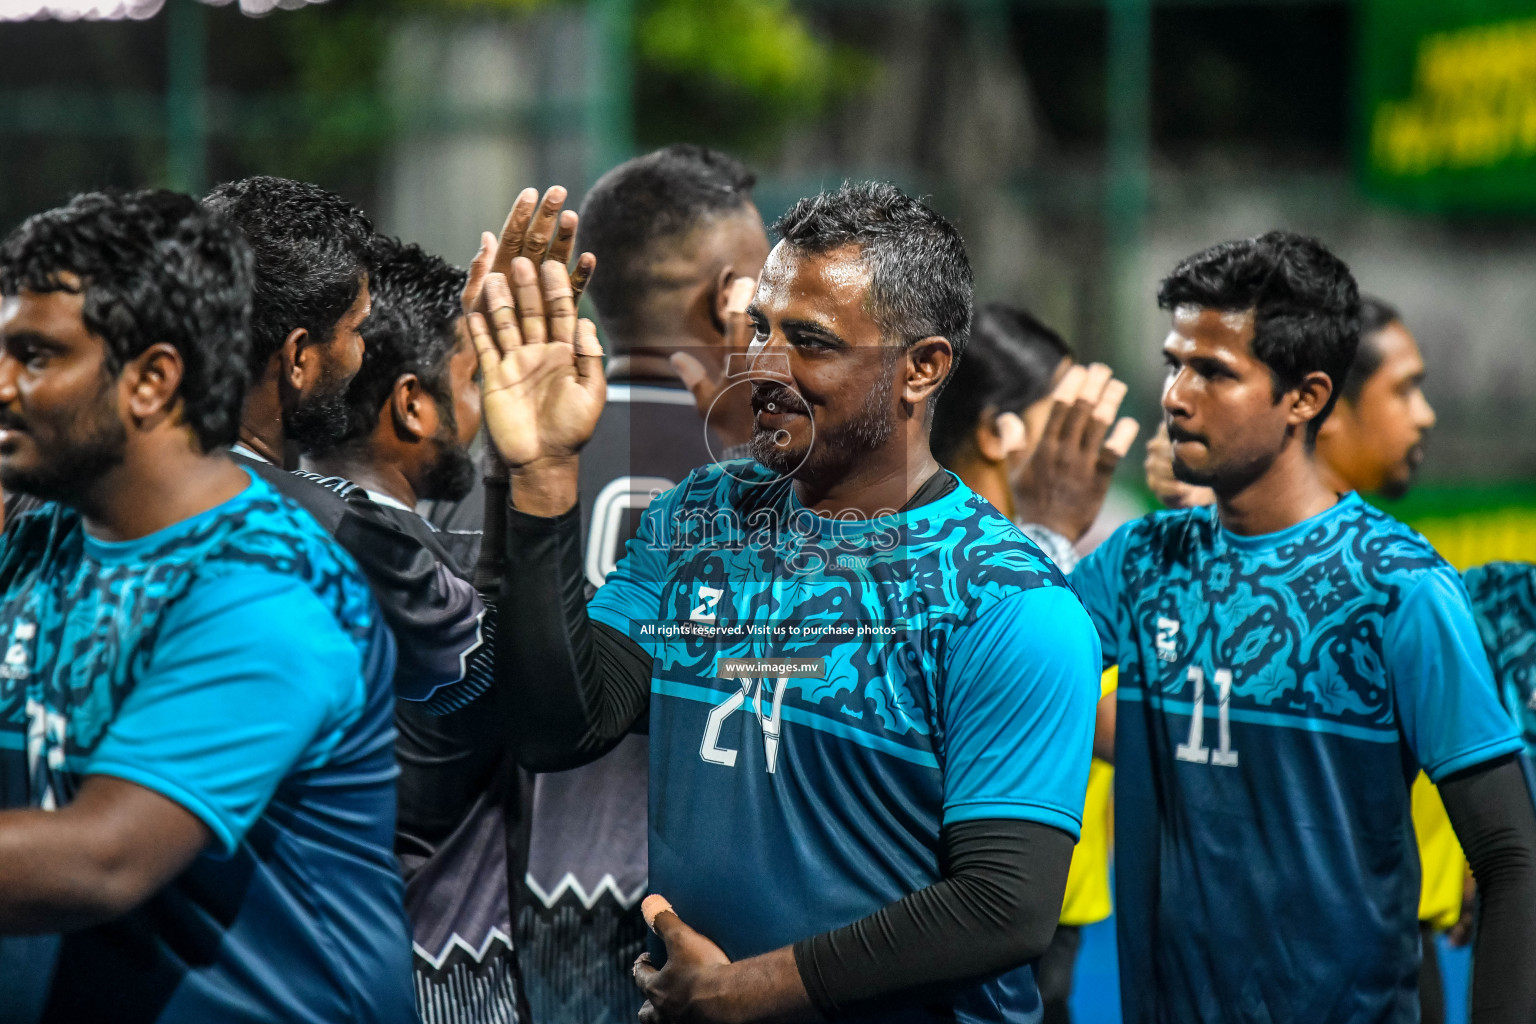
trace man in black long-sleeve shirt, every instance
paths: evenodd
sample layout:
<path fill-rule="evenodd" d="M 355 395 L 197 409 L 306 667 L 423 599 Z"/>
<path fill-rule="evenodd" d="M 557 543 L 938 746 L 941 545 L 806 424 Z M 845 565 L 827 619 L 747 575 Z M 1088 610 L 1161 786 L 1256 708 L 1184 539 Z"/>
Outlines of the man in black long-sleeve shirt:
<path fill-rule="evenodd" d="M 876 1011 L 889 1019 L 1031 1021 L 1040 1006 L 1028 964 L 1053 933 L 1083 800 L 1097 692 L 1097 645 L 1082 609 L 1060 575 L 1008 521 L 934 463 L 927 446 L 929 407 L 964 344 L 971 313 L 971 274 L 958 234 L 933 212 L 889 186 L 857 185 L 800 202 L 784 219 L 754 304 L 753 456 L 700 470 L 651 505 L 637 538 L 588 609 L 584 598 L 575 457 L 602 409 L 601 359 L 589 324 L 578 324 L 558 267 L 513 266 L 519 321 L 503 281 L 491 278 L 493 337 L 482 318 L 471 317 L 481 355 L 487 425 L 513 476 L 501 639 L 516 658 L 518 751 L 532 769 L 578 765 L 612 747 L 643 714 L 651 717 L 651 884 L 678 907 L 655 918 L 669 955 L 662 970 L 642 959 L 635 974 L 649 1000 L 642 1020 L 797 1020 Z"/>

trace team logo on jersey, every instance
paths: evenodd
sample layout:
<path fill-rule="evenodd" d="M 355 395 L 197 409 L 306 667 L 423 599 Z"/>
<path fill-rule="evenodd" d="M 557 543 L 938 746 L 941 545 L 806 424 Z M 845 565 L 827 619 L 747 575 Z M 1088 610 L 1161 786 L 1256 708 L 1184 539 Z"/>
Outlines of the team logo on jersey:
<path fill-rule="evenodd" d="M 724 593 L 723 589 L 700 584 L 696 595 L 699 603 L 691 610 L 690 621 L 711 624 L 715 623 L 717 618 L 716 606 Z"/>
<path fill-rule="evenodd" d="M 35 638 L 37 628 L 35 623 L 24 622 L 16 624 L 3 661 L 0 665 L 0 678 L 13 679 L 24 679 L 29 676 L 30 670 L 27 643 Z"/>
<path fill-rule="evenodd" d="M 1180 629 L 1180 621 L 1159 616 L 1156 621 L 1157 634 L 1156 641 L 1156 651 L 1159 659 L 1168 662 L 1176 661 L 1178 656 L 1177 649 L 1177 639 Z"/>

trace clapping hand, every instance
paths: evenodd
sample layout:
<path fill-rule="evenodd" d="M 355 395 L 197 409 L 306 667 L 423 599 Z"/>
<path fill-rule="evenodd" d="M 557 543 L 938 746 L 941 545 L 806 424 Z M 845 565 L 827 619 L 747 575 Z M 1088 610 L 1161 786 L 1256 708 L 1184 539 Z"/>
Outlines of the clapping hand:
<path fill-rule="evenodd" d="M 1053 393 L 1051 411 L 1040 440 L 1013 475 L 1012 484 L 1020 521 L 1042 525 L 1075 542 L 1089 530 L 1105 499 L 1112 474 L 1140 429 L 1134 418 L 1115 418 L 1128 389 L 1103 363 L 1086 367 L 1074 366 L 1067 371 Z"/>
<path fill-rule="evenodd" d="M 482 300 L 489 313 L 472 312 L 466 321 L 478 355 L 482 377 L 483 415 L 488 436 L 513 475 L 513 503 L 531 515 L 559 515 L 575 503 L 575 456 L 593 433 L 607 395 L 600 348 L 592 321 L 577 318 L 574 291 L 564 264 L 551 260 L 536 268 L 532 261 L 520 255 L 511 261 L 511 282 L 497 271 L 485 275 Z"/>
<path fill-rule="evenodd" d="M 561 186 L 552 186 L 540 201 L 537 189 L 527 188 L 520 193 L 506 219 L 500 238 L 490 232 L 482 233 L 480 248 L 471 264 L 468 280 L 461 296 L 463 313 L 490 312 L 482 301 L 485 280 L 492 272 L 511 278 L 513 260 L 520 257 L 530 260 L 537 268 L 545 262 L 568 263 L 574 243 L 579 217 L 574 211 L 561 211 L 568 192 Z M 570 275 L 573 301 L 578 304 L 597 262 L 591 253 L 582 253 Z"/>

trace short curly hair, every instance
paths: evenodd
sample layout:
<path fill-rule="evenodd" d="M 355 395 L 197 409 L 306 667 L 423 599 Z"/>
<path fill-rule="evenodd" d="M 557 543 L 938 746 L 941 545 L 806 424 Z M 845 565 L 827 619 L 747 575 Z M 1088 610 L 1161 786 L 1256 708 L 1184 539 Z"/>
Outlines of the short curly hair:
<path fill-rule="evenodd" d="M 456 345 L 456 322 L 461 312 L 460 296 L 468 273 L 413 244 L 406 244 L 395 238 L 380 236 L 375 240 L 370 281 L 372 310 L 362 329 L 365 345 L 362 363 L 346 394 L 346 427 L 332 448 L 344 448 L 368 437 L 377 425 L 380 412 L 400 375 L 415 373 L 451 423 L 453 406 L 446 377 L 447 365 Z"/>
<path fill-rule="evenodd" d="M 187 196 L 166 191 L 148 190 L 123 193 L 99 192 L 78 195 L 66 205 L 30 217 L 0 245 L 0 295 L 13 296 L 21 292 L 79 291 L 83 295 L 82 319 L 86 328 L 105 342 L 105 368 L 114 375 L 154 343 L 170 343 L 180 353 L 185 371 L 178 392 L 182 418 L 206 452 L 235 441 L 248 379 L 254 257 L 240 232 L 226 218 Z"/>
<path fill-rule="evenodd" d="M 370 269 L 370 252 L 374 231 L 367 217 L 337 195 L 313 184 L 266 176 L 257 176 L 216 186 L 203 201 L 205 205 L 226 215 L 245 235 L 255 256 L 256 277 L 252 313 L 252 341 L 249 366 L 252 379 L 258 378 L 291 331 L 303 327 L 322 342 L 330 341 L 341 318 L 356 300 Z"/>
<path fill-rule="evenodd" d="M 1253 354 L 1270 369 L 1276 401 L 1313 371 L 1326 372 L 1334 387 L 1324 409 L 1307 424 L 1307 440 L 1312 441 L 1341 394 L 1359 342 L 1361 314 L 1358 286 L 1347 265 L 1316 239 L 1279 229 L 1254 238 L 1220 243 L 1182 260 L 1159 287 L 1158 306 L 1170 310 L 1185 303 L 1228 312 L 1254 311 Z"/>

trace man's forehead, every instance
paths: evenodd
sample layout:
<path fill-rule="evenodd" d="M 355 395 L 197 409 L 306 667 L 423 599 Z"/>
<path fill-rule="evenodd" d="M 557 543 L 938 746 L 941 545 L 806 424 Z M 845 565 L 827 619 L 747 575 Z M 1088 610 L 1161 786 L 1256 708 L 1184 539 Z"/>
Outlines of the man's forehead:
<path fill-rule="evenodd" d="M 79 291 L 57 290 L 40 292 L 22 288 L 17 294 L 0 297 L 0 331 L 15 333 L 25 331 L 60 337 L 84 330 L 81 314 L 84 298 Z M 78 286 L 78 279 L 69 274 L 69 283 Z M 63 275 L 59 275 L 61 283 L 65 283 Z"/>
<path fill-rule="evenodd" d="M 791 287 L 836 292 L 850 292 L 862 298 L 870 282 L 870 271 L 862 259 L 860 248 L 852 243 L 823 252 L 809 252 L 780 242 L 771 250 L 763 270 L 763 284 L 778 288 Z"/>
<path fill-rule="evenodd" d="M 1415 338 L 1400 322 L 1393 321 L 1368 337 L 1362 337 L 1360 345 L 1374 345 L 1381 357 L 1381 369 L 1391 368 L 1397 372 L 1408 373 L 1417 372 L 1423 369 L 1422 353 Z"/>
<path fill-rule="evenodd" d="M 1255 310 L 1232 311 L 1201 306 L 1191 303 L 1181 303 L 1173 309 L 1173 329 L 1165 344 L 1180 343 L 1202 345 L 1248 352 L 1255 328 Z"/>

